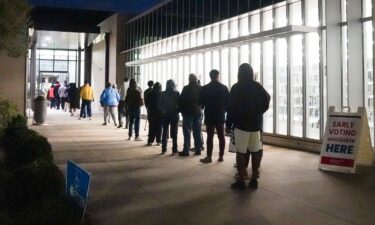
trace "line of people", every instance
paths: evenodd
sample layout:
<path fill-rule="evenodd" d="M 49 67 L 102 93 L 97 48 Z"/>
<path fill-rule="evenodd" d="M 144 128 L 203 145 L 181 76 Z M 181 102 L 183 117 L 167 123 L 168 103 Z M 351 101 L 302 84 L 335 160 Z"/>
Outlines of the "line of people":
<path fill-rule="evenodd" d="M 78 88 L 76 87 L 76 83 L 70 83 L 68 84 L 66 80 L 63 85 L 60 85 L 59 81 L 56 81 L 54 84 L 53 83 L 47 93 L 47 98 L 50 102 L 50 107 L 51 109 L 55 108 L 56 110 L 60 110 L 60 106 L 65 113 L 68 109 L 72 116 L 74 116 L 74 114 L 79 107 L 80 97 Z"/>
<path fill-rule="evenodd" d="M 161 144 L 162 155 L 167 151 L 167 140 L 169 135 L 172 139 L 172 154 L 178 154 L 183 157 L 189 156 L 191 148 L 191 133 L 194 141 L 194 155 L 200 155 L 204 145 L 201 130 L 203 111 L 207 135 L 207 155 L 199 161 L 203 163 L 212 163 L 213 139 L 216 130 L 219 141 L 219 162 L 224 161 L 225 139 L 225 133 L 232 134 L 232 140 L 236 150 L 237 181 L 230 186 L 235 189 L 245 189 L 246 185 L 244 180 L 248 178 L 247 168 L 251 157 L 252 169 L 252 174 L 249 184 L 249 188 L 256 189 L 258 185 L 259 171 L 262 154 L 261 134 L 263 122 L 263 115 L 269 107 L 270 96 L 260 84 L 254 80 L 253 68 L 246 63 L 239 66 L 238 81 L 229 92 L 227 87 L 220 82 L 220 73 L 216 69 L 210 72 L 211 82 L 202 87 L 194 74 L 189 74 L 189 84 L 184 86 L 180 95 L 173 80 L 168 80 L 166 84 L 166 90 L 162 92 L 162 87 L 160 83 L 147 82 L 149 87 L 144 93 L 145 104 L 147 111 L 149 127 L 147 146 L 151 146 L 156 141 L 157 146 Z M 129 114 L 133 114 L 130 119 L 130 124 L 135 123 L 136 141 L 139 134 L 139 128 L 140 108 L 143 104 L 141 90 L 133 79 L 133 86 L 129 87 L 125 104 L 129 104 Z M 183 118 L 182 122 L 184 141 L 182 152 L 178 152 L 177 145 L 179 114 L 180 112 Z M 132 130 L 129 126 L 129 141 L 132 135 Z"/>

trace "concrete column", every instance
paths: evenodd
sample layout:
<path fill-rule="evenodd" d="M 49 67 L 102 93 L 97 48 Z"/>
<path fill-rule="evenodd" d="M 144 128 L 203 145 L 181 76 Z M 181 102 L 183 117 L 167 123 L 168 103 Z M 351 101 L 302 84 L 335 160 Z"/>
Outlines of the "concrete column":
<path fill-rule="evenodd" d="M 349 98 L 349 106 L 353 107 L 353 109 L 357 109 L 358 106 L 364 106 L 364 90 L 363 61 L 363 32 L 362 23 L 360 19 L 362 14 L 362 6 L 361 1 L 352 0 L 347 2 L 347 12 L 348 34 L 348 76 Z"/>
<path fill-rule="evenodd" d="M 110 33 L 106 32 L 105 35 L 105 85 L 109 83 L 109 62 L 110 46 Z"/>
<path fill-rule="evenodd" d="M 326 16 L 327 38 L 327 75 L 327 96 L 328 106 L 341 106 L 342 87 L 341 62 L 340 27 L 339 25 L 340 21 L 340 0 L 327 0 L 326 3 Z"/>
<path fill-rule="evenodd" d="M 88 45 L 90 46 L 85 46 L 84 54 L 85 54 L 85 72 L 84 76 L 85 80 L 87 80 L 90 84 L 92 80 L 92 48 L 92 44 Z"/>

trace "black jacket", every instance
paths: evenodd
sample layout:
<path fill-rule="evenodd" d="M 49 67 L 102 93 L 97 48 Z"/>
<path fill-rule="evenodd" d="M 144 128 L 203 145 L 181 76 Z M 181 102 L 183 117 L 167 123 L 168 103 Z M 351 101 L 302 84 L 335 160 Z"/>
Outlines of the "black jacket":
<path fill-rule="evenodd" d="M 132 108 L 132 109 L 141 107 L 143 104 L 142 92 L 139 88 L 135 87 L 129 87 L 127 91 L 127 94 L 125 100 L 125 104 L 126 104 L 128 108 Z"/>
<path fill-rule="evenodd" d="M 152 92 L 153 88 L 148 88 L 148 89 L 144 91 L 144 102 L 147 109 L 149 106 L 149 94 Z"/>
<path fill-rule="evenodd" d="M 201 115 L 202 113 L 202 107 L 200 103 L 200 96 L 201 86 L 197 83 L 191 83 L 183 87 L 179 100 L 179 107 L 183 116 L 194 116 Z"/>
<path fill-rule="evenodd" d="M 269 109 L 270 96 L 266 90 L 256 81 L 249 82 L 239 84 L 239 82 L 233 86 L 230 92 L 226 125 L 227 128 L 237 128 L 241 130 L 251 132 L 258 131 L 262 130 L 263 114 Z"/>
<path fill-rule="evenodd" d="M 180 95 L 178 91 L 169 91 L 167 90 L 162 93 L 161 102 L 162 113 L 165 114 L 178 114 L 179 112 L 178 100 Z"/>
<path fill-rule="evenodd" d="M 159 90 L 152 90 L 148 95 L 148 113 L 151 114 L 160 114 L 162 113 L 161 104 L 161 98 L 162 92 Z"/>
<path fill-rule="evenodd" d="M 205 122 L 206 125 L 223 124 L 225 121 L 225 115 L 227 108 L 229 93 L 228 88 L 224 85 L 217 81 L 211 81 L 210 83 L 202 87 L 200 95 L 200 99 L 201 103 L 204 108 Z"/>

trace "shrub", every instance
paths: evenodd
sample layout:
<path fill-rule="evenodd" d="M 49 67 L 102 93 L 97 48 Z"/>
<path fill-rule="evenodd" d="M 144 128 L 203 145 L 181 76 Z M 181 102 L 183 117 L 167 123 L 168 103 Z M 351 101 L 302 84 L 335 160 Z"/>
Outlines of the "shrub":
<path fill-rule="evenodd" d="M 4 192 L 6 197 L 6 202 L 11 209 L 24 209 L 35 203 L 41 202 L 47 199 L 64 196 L 64 191 L 65 181 L 63 175 L 56 165 L 49 163 L 38 163 L 40 164 L 33 163 L 19 168 L 14 171 L 5 182 Z"/>
<path fill-rule="evenodd" d="M 14 117 L 18 114 L 17 107 L 13 103 L 8 100 L 1 100 L 0 98 L 0 140 L 2 139 L 4 132 L 4 130 L 8 125 L 11 121 L 13 117 Z"/>
<path fill-rule="evenodd" d="M 12 121 L 5 130 L 3 141 L 4 151 L 4 162 L 7 167 L 11 169 L 15 169 L 21 166 L 29 164 L 37 160 L 38 162 L 42 161 L 53 162 L 52 148 L 47 139 L 36 132 L 27 128 L 26 123 L 26 118 L 20 116 L 16 116 Z"/>

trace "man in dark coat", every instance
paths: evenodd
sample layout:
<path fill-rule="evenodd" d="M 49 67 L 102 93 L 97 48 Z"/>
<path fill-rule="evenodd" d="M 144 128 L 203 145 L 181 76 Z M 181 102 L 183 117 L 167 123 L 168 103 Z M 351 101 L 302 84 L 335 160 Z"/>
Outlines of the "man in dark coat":
<path fill-rule="evenodd" d="M 161 97 L 162 93 L 161 90 L 162 88 L 160 83 L 156 82 L 153 87 L 153 89 L 148 95 L 148 112 L 149 128 L 148 141 L 147 145 L 150 147 L 156 138 L 157 145 L 160 145 L 161 141 L 161 135 L 162 125 L 161 118 L 162 114 L 161 103 Z"/>
<path fill-rule="evenodd" d="M 252 189 L 257 189 L 258 185 L 257 180 L 259 176 L 259 167 L 261 159 L 261 155 L 259 151 L 261 147 L 260 133 L 262 129 L 263 115 L 269 108 L 270 96 L 268 93 L 258 82 L 254 81 L 254 75 L 253 70 L 249 64 L 245 63 L 239 67 L 238 77 L 238 81 L 231 89 L 229 99 L 226 126 L 227 132 L 234 132 L 235 145 L 237 153 L 236 157 L 236 161 L 238 173 L 238 180 L 230 186 L 233 188 L 238 189 L 245 189 L 246 186 L 244 180 L 247 173 L 247 162 L 247 156 L 251 155 L 252 167 L 252 176 L 248 187 Z"/>
<path fill-rule="evenodd" d="M 143 141 L 139 138 L 140 120 L 140 110 L 141 106 L 143 106 L 142 90 L 139 88 L 135 79 L 131 79 L 130 81 L 129 88 L 128 88 L 125 100 L 125 104 L 126 104 L 128 108 L 129 118 L 129 131 L 128 136 L 129 134 L 128 140 L 130 140 L 132 136 L 133 132 L 133 126 L 134 124 L 135 139 L 133 140 L 138 141 Z"/>
<path fill-rule="evenodd" d="M 203 86 L 200 94 L 200 99 L 201 103 L 204 108 L 205 122 L 207 134 L 207 157 L 199 161 L 205 163 L 212 163 L 213 140 L 215 129 L 216 128 L 217 133 L 219 141 L 219 157 L 218 161 L 222 163 L 224 154 L 225 144 L 224 126 L 225 120 L 225 115 L 229 96 L 229 92 L 227 87 L 219 82 L 219 71 L 213 69 L 210 73 L 211 82 L 207 85 Z"/>
<path fill-rule="evenodd" d="M 189 84 L 184 87 L 180 96 L 179 103 L 180 108 L 183 118 L 184 147 L 182 152 L 179 153 L 180 156 L 189 156 L 191 132 L 193 132 L 194 143 L 195 147 L 195 155 L 200 155 L 202 147 L 201 130 L 202 111 L 202 107 L 199 100 L 200 96 L 201 87 L 198 83 L 197 75 L 193 74 L 189 74 Z"/>

